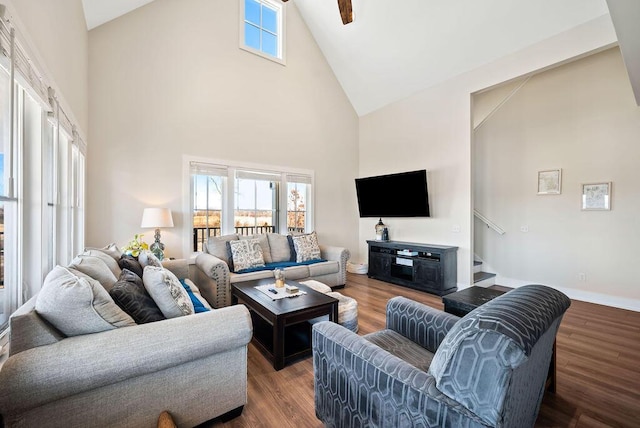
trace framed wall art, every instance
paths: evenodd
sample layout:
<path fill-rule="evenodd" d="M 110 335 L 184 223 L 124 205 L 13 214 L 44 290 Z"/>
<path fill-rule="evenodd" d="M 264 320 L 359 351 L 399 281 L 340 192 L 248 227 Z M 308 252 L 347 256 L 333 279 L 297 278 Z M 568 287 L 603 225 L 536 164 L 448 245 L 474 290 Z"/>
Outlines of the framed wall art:
<path fill-rule="evenodd" d="M 612 182 L 602 182 L 600 183 L 590 183 L 582 184 L 582 210 L 611 210 L 611 200 Z"/>
<path fill-rule="evenodd" d="M 554 169 L 552 170 L 544 170 L 538 172 L 538 195 L 559 195 L 561 192 L 561 169 Z"/>

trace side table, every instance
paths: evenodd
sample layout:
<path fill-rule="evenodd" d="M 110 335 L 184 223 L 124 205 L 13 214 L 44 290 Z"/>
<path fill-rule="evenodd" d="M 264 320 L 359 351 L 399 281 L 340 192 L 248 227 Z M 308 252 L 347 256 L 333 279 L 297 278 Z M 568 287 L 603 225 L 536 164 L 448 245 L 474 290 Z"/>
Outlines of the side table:
<path fill-rule="evenodd" d="M 443 296 L 444 310 L 448 313 L 461 317 L 487 302 L 507 292 L 499 289 L 472 286 L 463 290 Z M 556 393 L 556 342 L 554 339 L 553 350 L 547 378 L 545 385 L 545 389 L 550 392 Z"/>

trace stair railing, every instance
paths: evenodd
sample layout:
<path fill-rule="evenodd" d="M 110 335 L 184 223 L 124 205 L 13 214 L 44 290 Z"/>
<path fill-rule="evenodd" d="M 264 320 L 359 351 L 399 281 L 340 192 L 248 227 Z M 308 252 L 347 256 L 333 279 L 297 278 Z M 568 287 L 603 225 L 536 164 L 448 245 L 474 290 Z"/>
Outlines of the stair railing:
<path fill-rule="evenodd" d="M 474 216 L 483 222 L 488 227 L 494 230 L 499 234 L 501 235 L 505 234 L 505 230 L 503 229 L 495 223 L 490 220 L 483 215 L 481 213 L 474 209 Z"/>

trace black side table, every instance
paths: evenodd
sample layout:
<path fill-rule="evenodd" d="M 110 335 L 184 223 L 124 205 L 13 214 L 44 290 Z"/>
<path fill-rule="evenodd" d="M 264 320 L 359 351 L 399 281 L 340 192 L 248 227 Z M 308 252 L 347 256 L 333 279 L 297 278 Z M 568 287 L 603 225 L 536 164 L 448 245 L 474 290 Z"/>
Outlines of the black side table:
<path fill-rule="evenodd" d="M 473 286 L 463 290 L 443 296 L 444 310 L 448 313 L 461 317 L 487 302 L 501 295 L 506 293 L 506 291 L 496 289 Z M 556 393 L 556 342 L 554 339 L 553 350 L 549 370 L 545 386 L 547 391 Z"/>

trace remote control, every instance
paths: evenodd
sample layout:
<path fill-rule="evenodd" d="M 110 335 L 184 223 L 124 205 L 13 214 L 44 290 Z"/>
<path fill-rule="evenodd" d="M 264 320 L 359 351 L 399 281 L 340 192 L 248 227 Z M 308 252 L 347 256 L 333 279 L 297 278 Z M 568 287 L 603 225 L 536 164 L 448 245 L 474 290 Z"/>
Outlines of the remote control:
<path fill-rule="evenodd" d="M 274 294 L 278 294 L 278 292 L 274 289 L 272 288 L 268 290 L 270 292 Z"/>

